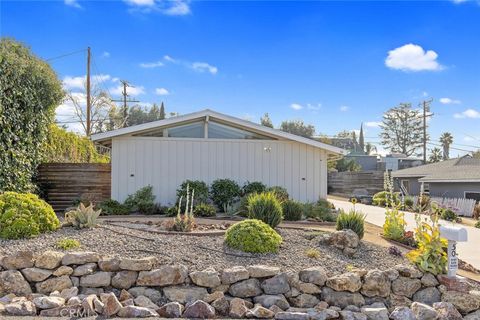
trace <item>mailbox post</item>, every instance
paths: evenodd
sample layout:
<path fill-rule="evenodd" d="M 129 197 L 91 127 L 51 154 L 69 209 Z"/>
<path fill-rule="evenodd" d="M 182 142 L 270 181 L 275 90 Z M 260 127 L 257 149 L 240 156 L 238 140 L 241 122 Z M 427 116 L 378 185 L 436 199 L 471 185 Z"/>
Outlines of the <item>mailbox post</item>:
<path fill-rule="evenodd" d="M 448 277 L 456 277 L 456 272 L 458 268 L 458 261 L 456 245 L 457 242 L 463 242 L 467 241 L 467 231 L 465 228 L 453 226 L 440 226 L 440 235 L 448 240 Z"/>

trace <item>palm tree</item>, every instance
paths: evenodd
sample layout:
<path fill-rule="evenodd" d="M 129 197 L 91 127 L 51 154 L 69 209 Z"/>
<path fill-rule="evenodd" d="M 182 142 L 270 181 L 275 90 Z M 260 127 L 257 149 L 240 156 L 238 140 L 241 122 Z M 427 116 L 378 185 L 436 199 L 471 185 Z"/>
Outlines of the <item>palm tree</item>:
<path fill-rule="evenodd" d="M 442 145 L 443 149 L 443 159 L 445 160 L 449 159 L 449 150 L 450 146 L 453 142 L 453 136 L 448 132 L 444 132 L 441 136 L 439 140 Z"/>
<path fill-rule="evenodd" d="M 437 147 L 436 147 L 431 150 L 431 153 L 429 157 L 429 162 L 431 163 L 440 162 L 442 159 L 442 151 Z"/>

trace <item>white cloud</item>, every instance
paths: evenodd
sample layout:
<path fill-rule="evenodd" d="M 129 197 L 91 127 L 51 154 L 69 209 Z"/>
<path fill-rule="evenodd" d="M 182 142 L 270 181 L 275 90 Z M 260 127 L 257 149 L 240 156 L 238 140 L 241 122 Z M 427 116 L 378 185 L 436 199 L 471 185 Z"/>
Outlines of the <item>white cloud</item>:
<path fill-rule="evenodd" d="M 82 7 L 78 2 L 77 0 L 64 0 L 64 4 L 78 9 L 81 9 Z"/>
<path fill-rule="evenodd" d="M 145 7 L 154 6 L 155 4 L 155 0 L 125 0 L 126 3 L 133 6 L 147 6 Z"/>
<path fill-rule="evenodd" d="M 170 94 L 168 90 L 164 88 L 156 88 L 155 90 L 155 94 L 160 95 L 168 95 Z"/>
<path fill-rule="evenodd" d="M 124 0 L 124 2 L 132 8 L 128 11 L 134 12 L 147 13 L 154 12 L 158 12 L 165 15 L 178 16 L 187 15 L 191 13 L 189 1 L 181 0 L 171 0 L 167 1 L 163 0 Z"/>
<path fill-rule="evenodd" d="M 321 103 L 315 104 L 317 105 L 309 103 L 307 105 L 307 109 L 311 110 L 316 111 L 320 110 L 322 105 Z"/>
<path fill-rule="evenodd" d="M 471 108 L 459 113 L 454 114 L 454 118 L 460 119 L 461 118 L 469 118 L 476 119 L 480 118 L 480 112 L 474 109 L 471 109 Z"/>
<path fill-rule="evenodd" d="M 102 54 L 102 57 L 105 58 L 109 58 L 110 57 L 110 53 L 106 51 L 105 50 Z"/>
<path fill-rule="evenodd" d="M 383 122 L 370 121 L 368 122 L 364 122 L 364 124 L 366 127 L 375 128 L 379 128 L 382 123 Z"/>
<path fill-rule="evenodd" d="M 164 10 L 164 14 L 169 15 L 175 16 L 180 15 L 186 15 L 191 13 L 189 5 L 184 1 L 177 0 L 175 1 L 171 1 L 171 3 L 170 7 Z"/>
<path fill-rule="evenodd" d="M 440 103 L 445 104 L 459 104 L 462 102 L 459 100 L 453 99 L 446 97 L 444 98 L 440 98 L 439 101 Z"/>
<path fill-rule="evenodd" d="M 84 76 L 76 76 L 78 77 L 65 76 L 63 80 L 63 85 L 66 90 L 77 89 L 85 89 L 86 75 Z M 107 74 L 94 74 L 96 75 L 91 75 L 91 81 L 100 82 L 102 82 L 107 81 L 111 79 L 111 76 Z"/>
<path fill-rule="evenodd" d="M 303 109 L 303 106 L 297 103 L 293 103 L 289 106 L 294 110 L 299 110 Z"/>
<path fill-rule="evenodd" d="M 127 85 L 127 94 L 130 95 L 136 96 L 140 95 L 145 94 L 145 91 L 143 86 L 132 86 L 128 87 Z M 117 87 L 111 88 L 110 89 L 111 94 L 116 95 L 121 95 L 123 91 L 123 85 L 118 85 Z"/>
<path fill-rule="evenodd" d="M 138 64 L 141 66 L 139 67 L 146 68 L 153 68 L 160 67 L 164 66 L 164 63 L 160 61 L 155 61 L 157 62 L 142 63 Z"/>
<path fill-rule="evenodd" d="M 340 106 L 340 110 L 341 112 L 345 112 L 349 110 L 349 107 L 344 105 L 342 106 Z"/>
<path fill-rule="evenodd" d="M 438 54 L 432 50 L 425 51 L 421 46 L 413 44 L 407 44 L 388 52 L 388 56 L 385 61 L 386 66 L 390 68 L 405 71 L 438 71 L 443 69 L 443 66 L 437 62 Z"/>
<path fill-rule="evenodd" d="M 465 3 L 466 2 L 470 0 L 453 0 L 451 1 L 457 4 Z"/>
<path fill-rule="evenodd" d="M 191 64 L 191 68 L 196 71 L 199 72 L 208 72 L 212 74 L 216 74 L 218 72 L 218 68 L 209 64 L 205 62 L 194 62 Z"/>
<path fill-rule="evenodd" d="M 164 61 L 165 60 L 169 62 L 175 63 L 177 61 L 168 55 L 165 55 L 164 57 Z"/>

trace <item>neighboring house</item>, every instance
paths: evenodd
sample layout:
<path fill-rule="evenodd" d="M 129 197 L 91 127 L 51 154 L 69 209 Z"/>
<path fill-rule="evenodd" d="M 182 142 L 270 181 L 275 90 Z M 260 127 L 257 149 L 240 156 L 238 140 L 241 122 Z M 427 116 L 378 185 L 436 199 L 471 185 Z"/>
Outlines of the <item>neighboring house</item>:
<path fill-rule="evenodd" d="M 480 200 L 480 160 L 467 155 L 463 157 L 420 166 L 396 171 L 391 173 L 396 181 L 396 186 L 402 185 L 410 195 L 417 195 L 420 193 L 422 182 L 424 191 L 434 197 L 457 198 L 464 198 Z"/>
<path fill-rule="evenodd" d="M 344 157 L 347 159 L 353 159 L 356 163 L 360 165 L 361 169 L 361 171 L 377 171 L 378 169 L 378 157 L 375 155 L 367 155 L 365 154 L 352 152 Z"/>
<path fill-rule="evenodd" d="M 410 157 L 400 153 L 394 153 L 380 158 L 380 169 L 383 171 L 387 170 L 392 171 L 400 170 L 413 167 L 420 166 L 424 164 L 422 159 Z"/>
<path fill-rule="evenodd" d="M 91 139 L 96 142 L 111 147 L 111 187 L 111 195 L 114 200 L 123 201 L 130 194 L 147 185 L 152 185 L 157 200 L 163 204 L 173 204 L 176 200 L 176 190 L 185 179 L 201 180 L 209 184 L 216 179 L 227 178 L 235 180 L 241 185 L 248 181 L 260 181 L 269 186 L 279 185 L 285 187 L 293 199 L 301 201 L 316 201 L 320 197 L 325 198 L 327 194 L 327 158 L 343 154 L 344 150 L 324 143 L 309 139 L 209 110 L 198 112 L 93 135 Z"/>

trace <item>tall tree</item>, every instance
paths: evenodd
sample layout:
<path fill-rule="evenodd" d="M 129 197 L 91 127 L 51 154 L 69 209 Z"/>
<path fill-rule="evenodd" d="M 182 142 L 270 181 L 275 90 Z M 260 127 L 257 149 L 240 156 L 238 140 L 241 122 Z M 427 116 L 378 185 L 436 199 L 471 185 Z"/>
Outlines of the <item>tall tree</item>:
<path fill-rule="evenodd" d="M 315 128 L 313 125 L 309 125 L 305 124 L 302 120 L 294 120 L 290 121 L 284 121 L 281 123 L 280 130 L 304 137 L 311 138 L 315 133 Z"/>
<path fill-rule="evenodd" d="M 377 150 L 376 146 L 375 146 L 369 142 L 365 145 L 365 152 L 367 155 L 371 155 L 373 152 L 377 152 Z"/>
<path fill-rule="evenodd" d="M 473 158 L 480 159 L 480 148 L 479 150 L 472 152 L 472 154 Z"/>
<path fill-rule="evenodd" d="M 429 162 L 432 163 L 440 162 L 442 159 L 442 151 L 437 147 L 436 147 L 432 149 L 430 154 L 429 157 Z"/>
<path fill-rule="evenodd" d="M 353 136 L 351 131 L 345 130 L 343 130 L 339 132 L 335 135 L 335 137 L 340 138 L 348 138 L 353 139 Z"/>
<path fill-rule="evenodd" d="M 389 110 L 383 115 L 383 121 L 381 125 L 382 132 L 379 134 L 382 139 L 382 145 L 383 145 L 392 152 L 399 152 L 409 156 L 415 153 L 417 149 L 421 147 L 423 143 L 423 125 L 420 111 L 412 109 L 410 103 L 401 103 L 400 105 Z"/>
<path fill-rule="evenodd" d="M 161 120 L 165 119 L 166 115 L 165 110 L 164 103 L 162 100 L 161 104 L 159 118 L 159 120 Z"/>
<path fill-rule="evenodd" d="M 260 118 L 261 125 L 268 127 L 273 128 L 273 125 L 268 113 L 265 113 L 263 117 Z"/>
<path fill-rule="evenodd" d="M 360 147 L 362 152 L 365 152 L 365 144 L 364 137 L 363 126 L 363 122 L 361 125 L 359 136 L 359 145 Z"/>
<path fill-rule="evenodd" d="M 449 159 L 449 150 L 450 146 L 453 142 L 453 136 L 448 132 L 444 132 L 440 137 L 440 139 L 439 140 L 442 145 L 443 149 L 443 159 L 445 160 Z"/>

